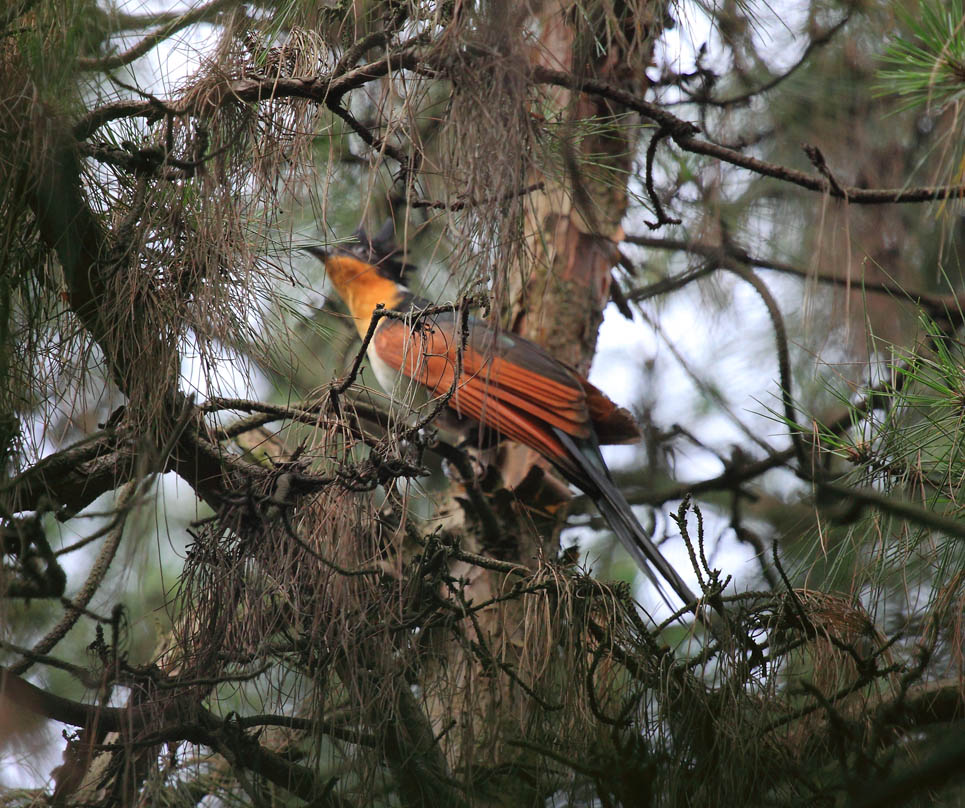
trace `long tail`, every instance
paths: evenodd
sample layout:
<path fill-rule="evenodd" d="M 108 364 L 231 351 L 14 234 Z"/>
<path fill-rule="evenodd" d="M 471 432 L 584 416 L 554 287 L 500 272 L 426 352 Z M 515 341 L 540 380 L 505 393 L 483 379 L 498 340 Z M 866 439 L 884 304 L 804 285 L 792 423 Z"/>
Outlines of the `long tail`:
<path fill-rule="evenodd" d="M 661 582 L 654 573 L 654 569 L 666 581 L 684 604 L 694 604 L 697 598 L 649 537 L 634 516 L 627 501 L 611 482 L 607 487 L 601 489 L 601 496 L 595 500 L 595 504 L 629 553 L 652 581 L 663 599 L 671 609 L 679 608 L 679 604 L 675 605 L 669 601 Z"/>
<path fill-rule="evenodd" d="M 697 598 L 673 567 L 665 558 L 635 517 L 629 504 L 612 480 L 598 448 L 591 445 L 580 446 L 568 435 L 559 430 L 554 430 L 557 436 L 568 450 L 592 484 L 595 491 L 588 490 L 598 508 L 626 549 L 653 582 L 664 601 L 674 609 L 655 574 L 654 569 L 665 580 L 684 604 L 695 603 Z"/>

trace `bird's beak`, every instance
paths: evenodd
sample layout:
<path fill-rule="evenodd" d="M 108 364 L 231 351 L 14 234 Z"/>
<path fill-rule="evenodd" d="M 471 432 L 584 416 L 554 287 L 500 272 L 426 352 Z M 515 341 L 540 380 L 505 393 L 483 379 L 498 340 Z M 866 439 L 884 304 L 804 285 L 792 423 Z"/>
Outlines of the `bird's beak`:
<path fill-rule="evenodd" d="M 331 254 L 330 251 L 318 246 L 307 246 L 300 248 L 303 251 L 308 252 L 324 262 Z"/>

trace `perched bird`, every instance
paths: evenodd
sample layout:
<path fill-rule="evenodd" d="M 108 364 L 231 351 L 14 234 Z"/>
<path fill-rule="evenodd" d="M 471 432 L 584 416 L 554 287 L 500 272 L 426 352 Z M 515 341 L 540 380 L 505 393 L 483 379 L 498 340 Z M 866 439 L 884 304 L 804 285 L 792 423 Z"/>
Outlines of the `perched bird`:
<path fill-rule="evenodd" d="M 408 314 L 410 318 L 380 317 L 367 349 L 372 370 L 382 388 L 396 400 L 414 388 L 422 404 L 452 394 L 446 405 L 461 417 L 472 419 L 489 431 L 532 448 L 552 463 L 565 479 L 589 495 L 633 558 L 661 590 L 651 568 L 651 564 L 686 604 L 697 601 L 693 593 L 653 543 L 613 480 L 600 451 L 600 445 L 638 441 L 640 432 L 631 415 L 574 370 L 547 353 L 542 347 L 516 334 L 500 331 L 476 318 L 468 317 L 468 333 L 459 358 L 463 337 L 459 313 L 452 311 L 419 316 L 431 303 L 412 294 L 401 281 L 403 265 L 389 233 L 385 228 L 372 240 L 359 230 L 355 246 L 326 249 L 318 247 L 303 248 L 324 262 L 329 279 L 347 306 L 363 339 L 379 303 L 392 312 Z M 461 374 L 453 387 L 457 368 Z"/>

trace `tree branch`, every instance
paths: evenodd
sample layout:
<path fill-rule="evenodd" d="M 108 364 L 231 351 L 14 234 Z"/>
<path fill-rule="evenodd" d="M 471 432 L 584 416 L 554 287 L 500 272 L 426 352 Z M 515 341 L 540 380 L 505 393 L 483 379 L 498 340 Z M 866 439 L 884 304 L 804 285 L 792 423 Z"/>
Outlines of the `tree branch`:
<path fill-rule="evenodd" d="M 235 762 L 313 805 L 346 808 L 350 803 L 332 794 L 310 769 L 290 763 L 243 734 L 241 726 L 229 721 L 223 721 L 199 706 L 193 708 L 194 718 L 186 720 L 181 702 L 171 699 L 159 713 L 156 703 L 137 707 L 115 708 L 84 704 L 57 696 L 30 683 L 11 670 L 0 668 L 0 696 L 29 711 L 72 726 L 85 727 L 97 726 L 102 732 L 116 732 L 127 738 L 143 733 L 151 736 L 143 741 L 150 744 L 185 741 L 206 746 L 220 752 L 229 752 Z"/>
<path fill-rule="evenodd" d="M 100 495 L 119 486 L 131 478 L 136 458 L 129 435 L 113 429 L 107 429 L 62 450 L 46 457 L 0 486 L 0 509 L 7 513 L 41 510 L 51 507 L 58 510 L 60 518 L 72 516 L 94 501 Z"/>
<path fill-rule="evenodd" d="M 787 79 L 806 63 L 811 54 L 817 49 L 829 43 L 834 36 L 848 23 L 851 17 L 850 8 L 843 18 L 825 31 L 811 38 L 800 58 L 792 66 L 759 87 L 725 99 L 720 99 L 699 95 L 691 96 L 696 103 L 705 103 L 713 106 L 722 107 L 741 105 L 746 103 L 757 96 L 770 91 Z"/>
<path fill-rule="evenodd" d="M 600 96 L 616 102 L 643 115 L 668 131 L 676 144 L 685 151 L 711 157 L 762 176 L 774 178 L 806 189 L 823 193 L 857 204 L 913 203 L 960 198 L 965 197 L 965 185 L 928 186 L 924 187 L 872 189 L 843 186 L 839 188 L 830 187 L 826 177 L 817 177 L 800 171 L 745 155 L 735 150 L 696 138 L 699 127 L 674 115 L 658 105 L 649 102 L 633 94 L 601 81 L 539 66 L 532 71 L 532 80 L 536 83 L 549 84 Z"/>
<path fill-rule="evenodd" d="M 418 57 L 416 47 L 404 47 L 400 51 L 386 55 L 383 59 L 363 65 L 338 76 L 329 73 L 310 77 L 277 77 L 231 79 L 212 88 L 202 100 L 190 98 L 180 103 L 162 102 L 160 109 L 157 100 L 126 100 L 109 103 L 91 110 L 74 125 L 72 130 L 75 140 L 86 140 L 99 128 L 117 119 L 139 117 L 151 120 L 159 118 L 163 114 L 182 116 L 194 114 L 199 111 L 196 105 L 203 104 L 206 111 L 231 103 L 254 103 L 285 98 L 298 98 L 322 104 L 335 112 L 345 94 L 384 77 L 394 70 L 406 69 L 435 73 Z"/>
<path fill-rule="evenodd" d="M 714 158 L 734 166 L 856 204 L 916 203 L 965 197 L 965 185 L 953 185 L 874 189 L 832 185 L 824 175 L 820 177 L 746 155 L 733 149 L 697 138 L 699 127 L 636 95 L 602 81 L 536 65 L 529 76 L 535 84 L 548 84 L 599 96 L 618 103 L 654 121 L 685 151 Z M 229 100 L 244 103 L 291 97 L 315 101 L 328 107 L 361 133 L 346 116 L 340 101 L 347 93 L 398 70 L 409 70 L 436 78 L 445 73 L 444 65 L 436 65 L 428 58 L 419 55 L 415 47 L 405 47 L 400 51 L 337 76 L 330 74 L 314 77 L 277 77 L 258 79 L 247 78 L 227 81 L 204 97 L 206 107 L 219 106 Z M 81 141 L 110 121 L 126 117 L 158 117 L 157 103 L 121 101 L 92 110 L 74 126 L 74 136 Z M 170 114 L 183 115 L 195 113 L 194 101 L 173 107 Z M 371 143 L 387 149 L 388 145 L 372 139 Z M 391 155 L 398 159 L 405 156 L 400 153 Z"/>
<path fill-rule="evenodd" d="M 788 263 L 753 255 L 733 245 L 716 245 L 681 239 L 665 238 L 628 234 L 624 239 L 627 243 L 662 250 L 687 252 L 717 262 L 729 258 L 755 268 L 774 271 L 809 281 L 844 287 L 858 286 L 864 291 L 891 296 L 899 300 L 903 299 L 910 303 L 919 305 L 934 319 L 952 318 L 956 322 L 965 321 L 965 295 L 954 294 L 942 295 L 908 289 L 896 283 L 845 277 L 816 270 L 804 269 Z M 712 271 L 714 267 L 705 266 L 699 270 L 691 270 L 659 281 L 644 288 L 627 292 L 626 297 L 630 300 L 642 300 L 678 289 Z"/>
<path fill-rule="evenodd" d="M 856 488 L 828 481 L 819 480 L 815 482 L 820 491 L 862 507 L 873 507 L 884 513 L 888 513 L 906 521 L 961 539 L 965 537 L 965 520 L 947 516 L 921 506 L 908 500 L 900 498 L 891 493 L 884 493 L 868 488 Z"/>
<path fill-rule="evenodd" d="M 198 22 L 212 19 L 224 9 L 238 5 L 236 0 L 215 0 L 210 3 L 194 9 L 168 22 L 154 32 L 150 33 L 134 46 L 122 53 L 110 56 L 86 58 L 82 57 L 76 60 L 77 67 L 81 70 L 110 70 L 127 64 L 144 55 L 163 41 L 182 29 Z"/>

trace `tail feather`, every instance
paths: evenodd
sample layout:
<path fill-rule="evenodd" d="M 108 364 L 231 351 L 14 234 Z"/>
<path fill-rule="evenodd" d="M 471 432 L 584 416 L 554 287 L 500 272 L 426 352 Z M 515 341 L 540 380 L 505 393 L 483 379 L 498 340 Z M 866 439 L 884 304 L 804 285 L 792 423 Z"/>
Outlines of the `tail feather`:
<path fill-rule="evenodd" d="M 654 570 L 663 578 L 684 604 L 695 602 L 697 598 L 645 532 L 632 513 L 629 505 L 617 489 L 610 483 L 608 487 L 603 489 L 595 504 L 629 553 L 654 584 L 664 602 L 674 611 L 680 605 L 671 603 L 663 587 Z"/>
<path fill-rule="evenodd" d="M 554 430 L 561 441 L 593 486 L 583 486 L 626 549 L 656 586 L 663 600 L 673 609 L 659 581 L 654 573 L 654 568 L 684 603 L 694 603 L 697 598 L 673 567 L 665 558 L 635 517 L 629 504 L 612 480 L 597 447 L 592 445 L 579 446 L 573 438 L 558 430 Z"/>

